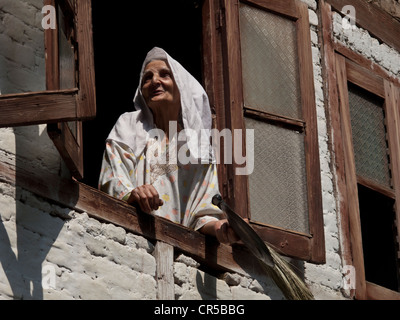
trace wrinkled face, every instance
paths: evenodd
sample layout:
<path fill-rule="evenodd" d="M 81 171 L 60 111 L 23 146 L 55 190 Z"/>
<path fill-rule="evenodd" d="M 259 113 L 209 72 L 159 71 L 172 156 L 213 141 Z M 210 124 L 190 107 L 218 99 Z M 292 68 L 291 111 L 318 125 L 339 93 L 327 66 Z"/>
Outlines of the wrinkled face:
<path fill-rule="evenodd" d="M 180 95 L 171 70 L 167 63 L 161 60 L 154 60 L 147 64 L 144 71 L 142 79 L 142 93 L 145 100 L 150 109 L 161 108 L 164 104 L 166 107 L 171 104 L 180 104 Z"/>

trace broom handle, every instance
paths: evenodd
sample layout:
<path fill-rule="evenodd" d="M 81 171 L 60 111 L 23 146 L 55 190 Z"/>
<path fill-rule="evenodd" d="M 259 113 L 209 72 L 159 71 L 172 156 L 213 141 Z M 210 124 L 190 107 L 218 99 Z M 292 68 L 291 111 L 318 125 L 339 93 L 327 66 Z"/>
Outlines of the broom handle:
<path fill-rule="evenodd" d="M 217 206 L 227 214 L 228 222 L 231 227 L 243 242 L 253 255 L 270 267 L 273 268 L 275 263 L 271 255 L 270 251 L 263 241 L 251 226 L 247 223 L 234 211 L 229 207 L 219 194 L 215 194 L 212 199 L 212 203 Z"/>

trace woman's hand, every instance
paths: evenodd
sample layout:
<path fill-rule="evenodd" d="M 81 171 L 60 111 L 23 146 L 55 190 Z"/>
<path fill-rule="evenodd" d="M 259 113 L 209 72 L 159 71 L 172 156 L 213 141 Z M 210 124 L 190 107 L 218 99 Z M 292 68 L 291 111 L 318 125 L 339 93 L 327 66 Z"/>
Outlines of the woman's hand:
<path fill-rule="evenodd" d="M 141 210 L 147 213 L 149 213 L 154 210 L 156 210 L 163 205 L 163 201 L 159 197 L 159 195 L 155 188 L 151 185 L 147 184 L 138 187 L 132 190 L 129 198 L 127 202 L 130 204 L 134 204 L 135 203 L 139 204 Z"/>
<path fill-rule="evenodd" d="M 229 225 L 227 219 L 221 219 L 223 220 L 213 221 L 208 223 L 202 227 L 199 231 L 203 233 L 204 234 L 215 236 L 220 243 L 229 244 L 233 244 L 239 241 L 240 239 L 234 231 Z"/>

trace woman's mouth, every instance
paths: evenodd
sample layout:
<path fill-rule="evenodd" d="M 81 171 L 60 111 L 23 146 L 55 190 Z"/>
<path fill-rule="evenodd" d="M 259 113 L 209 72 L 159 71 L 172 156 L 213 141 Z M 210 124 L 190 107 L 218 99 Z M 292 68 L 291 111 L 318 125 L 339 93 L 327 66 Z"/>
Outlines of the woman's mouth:
<path fill-rule="evenodd" d="M 154 91 L 153 91 L 151 95 L 154 97 L 155 96 L 157 96 L 162 94 L 166 91 L 162 90 L 156 90 Z"/>

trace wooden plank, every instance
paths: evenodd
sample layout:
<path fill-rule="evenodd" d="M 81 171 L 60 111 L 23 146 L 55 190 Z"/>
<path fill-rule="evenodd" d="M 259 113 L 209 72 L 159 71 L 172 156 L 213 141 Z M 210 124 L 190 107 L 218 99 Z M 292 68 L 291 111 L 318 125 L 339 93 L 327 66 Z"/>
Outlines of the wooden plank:
<path fill-rule="evenodd" d="M 78 135 L 76 138 L 71 131 L 67 123 L 61 123 L 47 126 L 47 131 L 49 136 L 52 140 L 64 161 L 66 165 L 73 177 L 77 179 L 82 179 L 84 174 L 83 169 L 83 157 L 82 138 L 81 134 L 82 128 L 82 122 L 76 122 L 77 127 L 78 131 Z"/>
<path fill-rule="evenodd" d="M 385 97 L 385 93 L 383 79 L 370 71 L 347 59 L 346 58 L 347 77 L 349 81 L 383 98 Z"/>
<path fill-rule="evenodd" d="M 372 300 L 400 300 L 400 293 L 380 286 L 370 282 L 367 282 L 367 299 Z"/>
<path fill-rule="evenodd" d="M 76 16 L 76 22 L 78 50 L 79 72 L 79 106 L 77 114 L 78 118 L 82 120 L 86 120 L 91 119 L 96 116 L 96 103 L 95 80 L 95 73 L 93 44 L 92 23 L 91 0 L 80 0 L 75 2 Z"/>
<path fill-rule="evenodd" d="M 366 187 L 372 190 L 380 193 L 392 199 L 395 199 L 395 192 L 394 190 L 389 188 L 390 187 L 385 187 L 376 183 L 376 182 L 370 180 L 361 176 L 357 175 L 357 183 L 361 184 Z"/>
<path fill-rule="evenodd" d="M 350 2 L 347 0 L 327 0 L 337 12 L 341 12 L 342 8 L 347 5 L 351 5 L 354 6 L 356 14 L 356 23 L 364 29 L 365 29 L 373 36 L 397 50 L 400 51 L 400 22 L 395 19 L 386 12 L 368 1 L 362 0 L 351 0 Z"/>
<path fill-rule="evenodd" d="M 308 199 L 309 217 L 309 231 L 313 236 L 311 240 L 311 261 L 322 263 L 325 262 L 325 249 L 324 228 L 322 204 L 322 193 L 319 155 L 317 119 L 314 82 L 310 29 L 307 4 L 300 2 L 296 2 L 299 14 L 299 18 L 297 21 L 297 36 L 299 59 L 300 84 L 303 118 L 306 122 L 306 132 L 304 136 Z"/>
<path fill-rule="evenodd" d="M 205 89 L 209 97 L 213 119 L 213 127 L 222 130 L 227 127 L 225 120 L 224 87 L 224 83 L 223 76 L 224 72 L 223 67 L 221 30 L 222 28 L 222 13 L 219 6 L 219 0 L 205 0 L 202 8 L 203 12 L 202 16 L 203 20 L 203 73 Z M 222 153 L 219 160 L 220 165 L 217 168 L 219 177 L 227 177 L 227 167 L 224 160 L 224 154 Z M 219 189 L 224 199 L 228 198 L 227 179 L 221 178 L 219 181 Z M 224 141 L 219 143 L 220 150 L 224 150 Z"/>
<path fill-rule="evenodd" d="M 308 235 L 301 234 L 282 229 L 277 228 L 272 226 L 263 226 L 252 224 L 253 227 L 263 240 L 269 243 L 275 250 L 281 254 L 298 259 L 306 261 L 318 263 L 324 262 L 320 260 L 316 261 L 312 261 L 311 248 L 311 237 Z"/>
<path fill-rule="evenodd" d="M 385 85 L 386 101 L 385 105 L 387 117 L 386 117 L 388 132 L 389 151 L 391 162 L 392 178 L 396 200 L 395 205 L 395 209 L 397 233 L 397 241 L 399 241 L 400 231 L 400 88 L 396 86 L 392 83 L 386 80 L 385 79 L 384 87 Z"/>
<path fill-rule="evenodd" d="M 292 19 L 296 19 L 299 18 L 299 13 L 297 9 L 296 2 L 294 1 L 287 1 L 265 0 L 241 0 L 241 2 L 258 7 L 260 8 L 269 10 Z"/>
<path fill-rule="evenodd" d="M 364 264 L 361 231 L 361 226 L 357 185 L 356 171 L 354 157 L 350 115 L 347 84 L 347 78 L 345 61 L 344 57 L 337 55 L 336 58 L 336 67 L 338 86 L 338 91 L 340 104 L 341 120 L 341 124 L 343 135 L 344 154 L 347 190 L 349 215 L 350 235 L 353 257 L 353 264 L 356 270 L 356 298 L 363 300 L 366 298 L 366 288 Z"/>
<path fill-rule="evenodd" d="M 390 81 L 400 86 L 400 79 L 392 75 L 386 70 L 384 69 L 376 63 L 361 55 L 355 52 L 339 43 L 333 43 L 334 49 L 339 53 L 355 63 L 360 66 L 370 71 L 374 74 Z"/>
<path fill-rule="evenodd" d="M 341 252 L 344 265 L 352 265 L 352 258 L 349 221 L 348 207 L 347 188 L 345 176 L 345 172 L 344 149 L 342 135 L 341 121 L 337 87 L 335 56 L 332 35 L 333 37 L 332 15 L 331 8 L 329 4 L 322 0 L 319 7 L 319 20 L 321 33 L 321 45 L 323 63 L 322 64 L 322 69 L 324 85 L 324 94 L 325 106 L 328 122 L 328 130 L 330 130 L 329 143 L 332 150 L 333 163 L 334 165 L 336 183 L 333 183 L 338 200 L 338 211 L 340 215 L 340 225 Z"/>
<path fill-rule="evenodd" d="M 240 42 L 239 13 L 239 0 L 223 0 L 223 7 L 225 20 L 224 39 L 225 37 L 224 50 L 225 72 L 224 76 L 225 82 L 225 96 L 226 126 L 231 130 L 239 129 L 246 133 L 243 118 L 243 110 L 244 100 L 243 96 L 241 51 Z M 245 218 L 249 211 L 248 180 L 248 175 L 238 175 L 236 170 L 246 165 L 238 165 L 234 163 L 229 167 L 228 176 L 228 197 L 225 201 L 240 215 Z M 243 156 L 245 156 L 246 144 L 245 137 L 241 137 L 240 141 L 233 138 L 233 155 L 235 150 L 241 147 Z"/>
<path fill-rule="evenodd" d="M 175 300 L 174 279 L 174 247 L 161 241 L 157 241 L 154 254 L 156 261 L 156 269 L 157 291 L 157 300 Z"/>
<path fill-rule="evenodd" d="M 58 36 L 58 28 L 54 29 L 49 28 L 44 31 L 45 43 L 45 56 L 46 78 L 46 90 L 57 90 L 60 88 L 59 75 L 59 59 Z M 44 3 L 46 5 L 50 5 L 56 8 L 55 0 L 45 0 Z"/>
<path fill-rule="evenodd" d="M 276 125 L 280 125 L 283 127 L 302 132 L 305 127 L 305 121 L 301 120 L 294 119 L 270 113 L 248 107 L 244 107 L 244 116 L 249 117 L 266 122 L 273 123 Z"/>
<path fill-rule="evenodd" d="M 77 89 L 70 90 L 50 91 L 10 95 L 4 95 L 0 96 L 0 127 L 6 127 L 28 125 L 62 121 L 68 121 L 76 118 L 76 107 L 77 109 L 76 95 Z"/>

